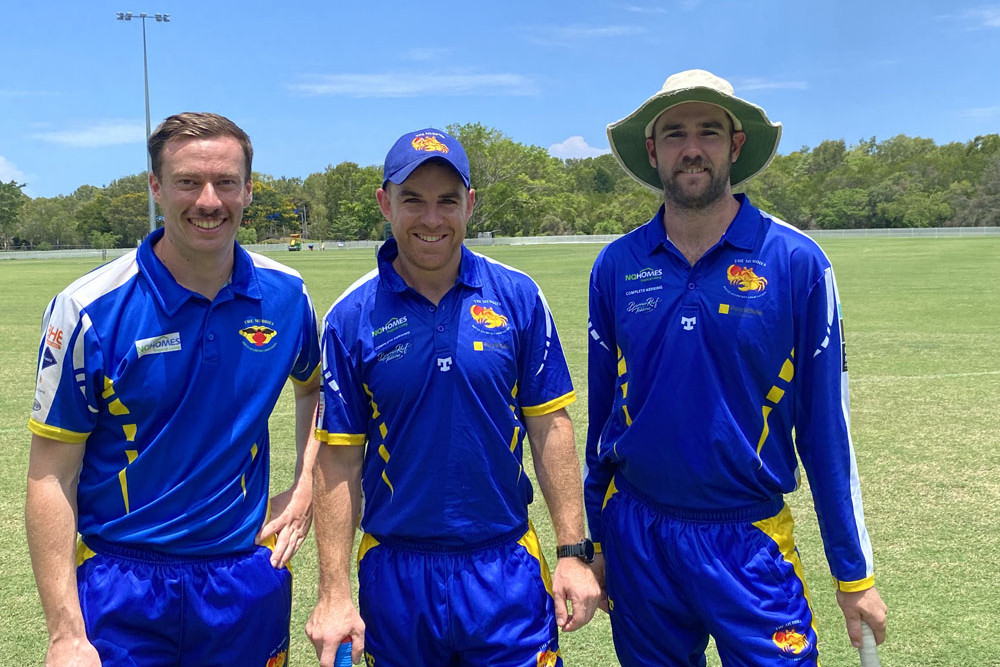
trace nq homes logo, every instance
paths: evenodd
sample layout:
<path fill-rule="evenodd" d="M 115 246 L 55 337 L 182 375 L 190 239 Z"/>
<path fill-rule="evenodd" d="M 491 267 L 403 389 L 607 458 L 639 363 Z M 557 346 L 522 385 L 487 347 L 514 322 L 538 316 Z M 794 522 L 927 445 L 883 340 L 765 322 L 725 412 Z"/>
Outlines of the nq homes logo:
<path fill-rule="evenodd" d="M 663 270 L 661 269 L 644 268 L 635 273 L 630 273 L 625 275 L 625 280 L 628 281 L 637 281 L 636 280 L 644 282 L 652 280 L 658 280 L 662 278 Z"/>
<path fill-rule="evenodd" d="M 142 357 L 146 355 L 163 353 L 177 351 L 181 351 L 181 340 L 179 332 L 174 332 L 150 338 L 139 340 L 135 342 L 138 357 Z"/>
<path fill-rule="evenodd" d="M 372 336 L 377 337 L 383 334 L 398 328 L 407 326 L 407 316 L 403 316 L 401 317 L 396 317 L 391 319 L 384 325 L 372 331 Z"/>

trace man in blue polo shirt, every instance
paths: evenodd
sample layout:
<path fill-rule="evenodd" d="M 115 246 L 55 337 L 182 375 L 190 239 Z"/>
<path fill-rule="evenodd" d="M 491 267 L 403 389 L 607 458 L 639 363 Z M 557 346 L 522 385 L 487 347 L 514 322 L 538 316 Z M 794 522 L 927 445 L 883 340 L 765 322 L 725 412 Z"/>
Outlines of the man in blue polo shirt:
<path fill-rule="evenodd" d="M 44 316 L 34 405 L 29 424 L 32 435 L 26 506 L 27 540 L 50 637 L 46 665 L 284 665 L 290 636 L 291 576 L 285 565 L 303 541 L 310 524 L 312 469 L 318 444 L 310 435 L 319 389 L 318 329 L 312 304 L 299 274 L 271 260 L 245 252 L 234 240 L 252 193 L 250 138 L 233 122 L 216 114 L 186 113 L 168 117 L 147 140 L 152 162 L 150 185 L 165 222 L 135 250 L 79 279 L 54 298 Z M 293 487 L 269 500 L 269 416 L 289 375 L 295 387 L 297 465 Z"/>
<path fill-rule="evenodd" d="M 590 285 L 589 412 L 585 498 L 593 540 L 603 548 L 594 565 L 600 579 L 604 576 L 617 654 L 623 665 L 703 666 L 709 634 L 714 637 L 723 665 L 817 665 L 816 629 L 783 495 L 798 488 L 797 450 L 808 474 L 829 563 L 851 642 L 860 645 L 864 620 L 881 643 L 885 630 L 885 607 L 874 585 L 872 551 L 864 521 L 858 475 L 849 429 L 847 377 L 838 294 L 831 265 L 816 243 L 793 227 L 753 207 L 745 195 L 732 195 L 732 188 L 764 169 L 776 152 L 781 128 L 758 107 L 734 96 L 731 84 L 701 69 L 672 75 L 658 92 L 626 118 L 607 127 L 612 150 L 628 174 L 665 196 L 663 206 L 650 222 L 605 247 L 594 264 Z"/>
<path fill-rule="evenodd" d="M 307 627 L 323 666 L 332 665 L 333 652 L 344 637 L 352 637 L 355 661 L 365 652 L 367 664 L 388 667 L 430 665 L 561 666 L 557 629 L 572 631 L 591 619 L 600 591 L 587 563 L 594 553 L 584 538 L 582 488 L 571 423 L 565 408 L 575 397 L 551 313 L 538 286 L 525 274 L 467 250 L 462 244 L 475 201 L 466 154 L 457 139 L 430 128 L 401 136 L 385 158 L 383 187 L 375 194 L 394 236 L 379 249 L 377 269 L 358 280 L 330 307 L 323 332 L 323 386 L 317 436 L 326 444 L 317 456 L 316 527 L 320 564 L 320 599 Z M 533 490 L 521 462 L 525 435 L 530 442 L 538 480 L 553 519 L 561 556 L 551 578 L 526 510 Z M 363 534 L 359 550 L 360 618 L 352 603 L 349 576 L 353 533 L 359 513 Z"/>

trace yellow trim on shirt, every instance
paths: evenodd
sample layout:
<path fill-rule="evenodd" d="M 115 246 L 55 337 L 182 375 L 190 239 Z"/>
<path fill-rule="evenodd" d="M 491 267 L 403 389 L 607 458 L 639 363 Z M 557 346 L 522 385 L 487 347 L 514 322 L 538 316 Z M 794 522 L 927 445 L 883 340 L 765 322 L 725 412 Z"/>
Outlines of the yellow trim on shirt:
<path fill-rule="evenodd" d="M 317 364 L 314 370 L 306 380 L 299 380 L 293 376 L 290 375 L 289 377 L 295 384 L 302 385 L 307 385 L 314 381 L 317 378 L 321 371 L 321 364 Z"/>
<path fill-rule="evenodd" d="M 874 587 L 874 576 L 870 576 L 860 580 L 847 582 L 834 579 L 835 585 L 837 589 L 843 592 L 859 592 Z"/>
<path fill-rule="evenodd" d="M 366 443 L 366 434 L 356 434 L 330 433 L 324 430 L 316 429 L 315 436 L 319 441 L 330 445 L 345 446 L 360 446 Z"/>
<path fill-rule="evenodd" d="M 525 416 L 540 416 L 554 412 L 567 406 L 576 400 L 575 390 L 562 396 L 542 404 L 534 406 L 523 406 L 522 411 Z"/>
<path fill-rule="evenodd" d="M 29 418 L 28 425 L 28 429 L 36 435 L 58 441 L 73 444 L 84 444 L 89 437 L 90 433 L 80 433 L 52 426 L 39 422 L 33 418 Z"/>

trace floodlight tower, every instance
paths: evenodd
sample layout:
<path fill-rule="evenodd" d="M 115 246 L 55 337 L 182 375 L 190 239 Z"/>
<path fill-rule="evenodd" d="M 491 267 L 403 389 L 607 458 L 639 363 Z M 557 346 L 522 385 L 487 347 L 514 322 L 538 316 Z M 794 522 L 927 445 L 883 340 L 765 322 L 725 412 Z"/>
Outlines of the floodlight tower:
<path fill-rule="evenodd" d="M 151 14 L 144 12 L 135 13 L 131 12 L 117 12 L 117 20 L 124 21 L 130 21 L 134 18 L 142 20 L 143 48 L 143 59 L 145 94 L 146 139 L 151 133 L 147 55 L 147 45 L 145 25 L 145 20 L 149 18 L 162 23 L 170 22 L 169 14 L 163 14 L 159 13 Z M 148 187 L 149 223 L 149 232 L 154 231 L 156 227 L 155 214 L 155 205 L 151 187 Z M 148 174 L 152 174 L 151 158 L 146 150 Z"/>

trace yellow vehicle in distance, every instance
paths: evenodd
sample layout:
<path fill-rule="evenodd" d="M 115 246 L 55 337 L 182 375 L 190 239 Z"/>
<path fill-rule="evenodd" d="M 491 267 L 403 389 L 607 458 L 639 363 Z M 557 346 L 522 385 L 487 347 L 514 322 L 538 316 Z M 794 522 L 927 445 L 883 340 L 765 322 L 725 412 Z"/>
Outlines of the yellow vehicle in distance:
<path fill-rule="evenodd" d="M 291 233 L 289 236 L 288 251 L 302 251 L 302 245 L 301 234 L 297 233 Z"/>

